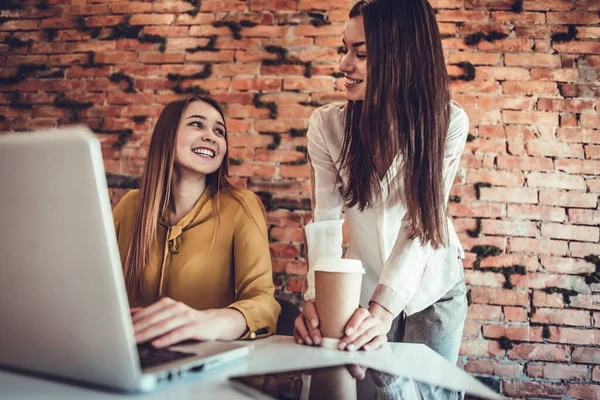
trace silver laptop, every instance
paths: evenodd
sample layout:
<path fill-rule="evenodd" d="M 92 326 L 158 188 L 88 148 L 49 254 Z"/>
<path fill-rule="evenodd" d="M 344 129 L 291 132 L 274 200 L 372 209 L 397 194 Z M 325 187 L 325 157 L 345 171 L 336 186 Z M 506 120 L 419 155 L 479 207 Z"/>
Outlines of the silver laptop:
<path fill-rule="evenodd" d="M 0 366 L 100 385 L 127 391 L 149 391 L 164 383 L 244 357 L 248 354 L 248 346 L 232 343 L 212 342 L 173 347 L 158 353 L 149 347 L 136 346 L 104 172 L 100 143 L 91 131 L 84 127 L 72 127 L 65 129 L 41 132 L 0 135 Z"/>

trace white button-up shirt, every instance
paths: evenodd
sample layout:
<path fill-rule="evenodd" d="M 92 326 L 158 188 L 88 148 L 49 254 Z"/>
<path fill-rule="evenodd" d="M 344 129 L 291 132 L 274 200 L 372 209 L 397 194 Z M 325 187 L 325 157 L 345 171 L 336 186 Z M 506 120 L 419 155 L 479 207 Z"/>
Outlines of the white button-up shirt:
<path fill-rule="evenodd" d="M 400 174 L 400 158 L 396 157 L 383 181 L 381 196 L 376 196 L 375 204 L 360 211 L 357 206 L 346 209 L 345 215 L 350 235 L 349 246 L 345 257 L 360 259 L 366 271 L 361 292 L 361 305 L 367 307 L 370 301 L 376 302 L 396 316 L 403 311 L 408 315 L 421 311 L 437 301 L 463 278 L 462 264 L 457 261 L 465 256 L 452 224 L 448 218 L 449 245 L 435 250 L 428 244 L 423 245 L 419 239 L 409 239 L 406 230 L 406 208 L 399 196 L 389 193 L 386 181 L 391 182 Z M 308 287 L 304 295 L 305 301 L 314 298 L 314 272 L 312 268 L 319 259 L 329 257 L 342 258 L 343 189 L 347 181 L 347 171 L 340 171 L 340 156 L 342 147 L 345 118 L 343 105 L 330 104 L 315 110 L 309 121 L 308 134 L 308 152 L 312 169 L 312 197 L 313 219 L 305 228 L 308 250 L 309 272 L 307 278 Z M 469 123 L 467 115 L 457 103 L 452 102 L 449 128 L 445 146 L 443 165 L 443 179 L 446 205 L 468 134 Z M 399 182 L 398 191 L 403 183 Z"/>

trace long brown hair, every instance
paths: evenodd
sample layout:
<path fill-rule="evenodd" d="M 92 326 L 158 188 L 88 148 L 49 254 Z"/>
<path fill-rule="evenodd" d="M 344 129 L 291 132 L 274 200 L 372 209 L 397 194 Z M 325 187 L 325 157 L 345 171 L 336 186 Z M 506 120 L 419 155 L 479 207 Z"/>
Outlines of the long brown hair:
<path fill-rule="evenodd" d="M 175 100 L 165 106 L 158 119 L 152 135 L 144 173 L 141 179 L 139 203 L 136 213 L 131 242 L 125 263 L 126 271 L 125 277 L 127 290 L 130 296 L 142 296 L 144 288 L 143 272 L 151 257 L 152 251 L 156 246 L 158 222 L 164 212 L 168 209 L 171 195 L 171 184 L 174 166 L 176 137 L 179 123 L 184 111 L 189 104 L 196 101 L 201 101 L 208 104 L 218 111 L 225 124 L 225 118 L 222 110 L 218 103 L 211 98 L 203 96 L 190 96 Z M 236 187 L 228 177 L 228 146 L 226 148 L 224 158 L 218 170 L 206 176 L 206 187 L 211 189 L 214 194 L 212 199 L 215 218 L 215 233 L 213 237 L 213 244 L 219 223 L 219 196 L 223 193 L 229 195 L 237 201 L 247 210 L 244 203 L 235 191 Z M 225 126 L 224 139 L 228 143 L 227 130 Z"/>
<path fill-rule="evenodd" d="M 426 0 L 372 0 L 357 2 L 350 12 L 349 18 L 363 16 L 367 57 L 366 93 L 364 101 L 348 101 L 345 110 L 345 127 L 342 151 L 340 156 L 341 166 L 348 170 L 349 180 L 343 194 L 349 207 L 357 205 L 361 210 L 374 205 L 383 183 L 404 200 L 407 210 L 408 232 L 411 239 L 416 238 L 437 248 L 447 243 L 447 229 L 443 180 L 443 162 L 445 142 L 449 126 L 450 112 L 449 83 L 440 36 L 434 11 Z M 391 167 L 397 155 L 401 162 L 399 178 L 391 182 L 384 179 L 387 169 Z"/>

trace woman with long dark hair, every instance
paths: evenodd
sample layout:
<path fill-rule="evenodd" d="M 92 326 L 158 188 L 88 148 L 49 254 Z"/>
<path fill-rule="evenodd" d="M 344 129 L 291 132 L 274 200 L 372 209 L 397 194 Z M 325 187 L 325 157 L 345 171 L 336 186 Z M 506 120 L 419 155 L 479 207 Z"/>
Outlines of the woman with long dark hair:
<path fill-rule="evenodd" d="M 228 177 L 228 148 L 225 118 L 219 105 L 212 98 L 192 96 L 170 102 L 161 112 L 152 135 L 146 166 L 139 190 L 130 191 L 116 206 L 113 213 L 137 342 L 150 342 L 157 347 L 165 347 L 187 339 L 206 340 L 231 340 L 274 335 L 280 307 L 275 299 L 267 231 L 262 205 L 258 197 L 250 191 L 235 187 Z"/>
<path fill-rule="evenodd" d="M 361 295 L 361 306 L 348 323 L 339 348 L 351 351 L 377 348 L 387 340 L 425 343 L 452 362 L 457 360 L 467 306 L 462 263 L 463 251 L 446 211 L 449 194 L 465 144 L 469 125 L 467 116 L 459 105 L 451 101 L 443 51 L 434 11 L 426 0 L 372 0 L 358 2 L 351 10 L 348 26 L 343 38 L 344 57 L 339 67 L 346 77 L 346 105 L 325 105 L 314 112 L 309 121 L 308 150 L 312 171 L 313 220 L 306 227 L 309 267 L 305 296 L 306 306 L 295 324 L 296 341 L 310 345 L 320 343 L 319 320 L 314 304 L 314 275 L 312 268 L 321 258 L 342 257 L 342 224 L 346 218 L 351 240 L 345 257 L 360 259 L 366 270 Z"/>

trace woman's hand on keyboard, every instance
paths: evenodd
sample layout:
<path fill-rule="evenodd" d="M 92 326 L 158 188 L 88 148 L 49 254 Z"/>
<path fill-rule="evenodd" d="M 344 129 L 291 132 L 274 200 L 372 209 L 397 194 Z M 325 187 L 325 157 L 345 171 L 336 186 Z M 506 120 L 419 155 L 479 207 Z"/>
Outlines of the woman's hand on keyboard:
<path fill-rule="evenodd" d="M 154 347 L 166 347 L 182 341 L 191 339 L 205 341 L 221 339 L 226 340 L 235 339 L 242 334 L 246 324 L 243 316 L 239 311 L 231 309 L 197 310 L 181 302 L 176 301 L 170 298 L 162 298 L 161 300 L 147 307 L 132 313 L 132 318 L 136 342 L 141 343 L 150 341 Z M 229 338 L 231 331 L 241 330 L 240 334 L 234 333 L 234 337 Z"/>

